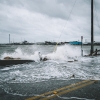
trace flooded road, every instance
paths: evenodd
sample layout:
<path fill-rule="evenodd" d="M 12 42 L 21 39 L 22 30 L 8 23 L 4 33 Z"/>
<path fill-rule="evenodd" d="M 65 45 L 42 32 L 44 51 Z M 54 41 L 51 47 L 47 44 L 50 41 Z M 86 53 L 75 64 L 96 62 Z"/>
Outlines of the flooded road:
<path fill-rule="evenodd" d="M 20 57 L 22 59 L 28 59 L 35 60 L 35 62 L 33 62 L 26 64 L 22 64 L 7 66 L 0 66 L 0 98 L 3 100 L 23 100 L 27 98 L 28 97 L 41 94 L 48 91 L 53 90 L 56 88 L 61 87 L 83 80 L 100 80 L 100 57 L 81 57 L 81 51 L 80 46 L 72 46 L 68 45 L 58 46 L 56 51 L 54 53 L 54 46 L 50 45 L 33 45 L 31 46 L 17 46 L 1 47 L 0 55 L 0 59 L 2 59 L 6 56 L 16 57 Z M 89 53 L 90 49 L 90 46 L 83 46 L 83 53 L 84 55 Z M 40 61 L 40 59 L 38 53 L 39 52 L 40 52 L 42 57 L 46 57 L 45 56 L 49 58 L 49 60 L 45 61 Z M 97 100 L 94 98 L 87 98 L 89 99 L 93 99 Z M 99 49 L 99 46 L 96 47 L 94 47 Z M 78 61 L 73 61 L 76 60 Z M 74 78 L 73 76 L 74 74 Z"/>

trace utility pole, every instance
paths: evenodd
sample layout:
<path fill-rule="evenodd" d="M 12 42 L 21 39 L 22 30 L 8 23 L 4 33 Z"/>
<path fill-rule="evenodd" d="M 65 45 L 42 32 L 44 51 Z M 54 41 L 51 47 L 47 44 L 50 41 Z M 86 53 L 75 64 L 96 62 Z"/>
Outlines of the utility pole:
<path fill-rule="evenodd" d="M 94 50 L 94 36 L 93 32 L 94 34 L 93 23 L 93 0 L 91 0 L 91 48 L 90 52 L 91 56 Z"/>

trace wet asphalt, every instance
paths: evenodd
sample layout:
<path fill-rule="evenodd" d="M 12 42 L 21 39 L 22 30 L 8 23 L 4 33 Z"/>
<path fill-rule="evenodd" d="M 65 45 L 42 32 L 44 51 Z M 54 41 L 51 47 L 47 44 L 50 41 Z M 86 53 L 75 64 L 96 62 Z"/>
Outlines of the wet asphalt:
<path fill-rule="evenodd" d="M 24 100 L 31 97 L 42 94 L 49 91 L 56 90 L 56 89 L 64 87 L 69 85 L 75 83 L 82 81 L 82 80 L 77 79 L 63 80 L 59 80 L 51 79 L 51 80 L 39 82 L 33 83 L 0 83 L 0 85 L 2 85 L 2 84 L 6 86 L 7 88 L 7 86 L 13 89 L 13 91 L 10 91 L 10 89 L 8 94 L 8 91 L 3 89 L 2 86 L 0 88 L 0 100 Z M 100 100 L 100 81 L 99 81 L 95 83 L 94 83 L 79 89 L 73 91 L 65 94 L 63 95 L 58 96 L 50 100 Z M 35 99 L 38 100 L 40 99 Z"/>

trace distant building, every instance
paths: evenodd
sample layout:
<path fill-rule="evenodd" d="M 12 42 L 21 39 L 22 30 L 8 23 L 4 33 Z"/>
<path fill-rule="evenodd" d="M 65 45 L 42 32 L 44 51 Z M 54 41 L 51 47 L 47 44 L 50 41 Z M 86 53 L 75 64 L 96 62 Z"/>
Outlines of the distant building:
<path fill-rule="evenodd" d="M 29 44 L 29 42 L 25 40 L 21 43 L 24 44 Z"/>
<path fill-rule="evenodd" d="M 76 41 L 73 41 L 69 42 L 69 44 L 74 45 L 81 45 L 82 43 L 83 42 Z"/>
<path fill-rule="evenodd" d="M 45 43 L 43 44 L 48 45 L 62 45 L 70 43 L 68 42 L 55 42 L 45 41 Z"/>

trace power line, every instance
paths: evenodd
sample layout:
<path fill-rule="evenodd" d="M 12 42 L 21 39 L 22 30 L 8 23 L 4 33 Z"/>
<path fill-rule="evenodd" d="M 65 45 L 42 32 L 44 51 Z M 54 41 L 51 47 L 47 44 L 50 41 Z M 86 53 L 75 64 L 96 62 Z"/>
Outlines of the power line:
<path fill-rule="evenodd" d="M 74 7 L 77 0 L 75 0 L 75 1 L 71 10 L 67 19 L 67 21 L 68 21 L 72 12 Z M 63 29 L 59 38 L 60 38 L 63 32 L 66 25 L 66 23 Z"/>
<path fill-rule="evenodd" d="M 84 0 L 86 3 L 90 3 L 90 1 Z"/>
<path fill-rule="evenodd" d="M 72 12 L 77 0 L 75 0 L 75 1 L 71 10 L 68 16 L 67 21 L 68 21 Z M 61 33 L 59 38 L 58 39 L 58 41 L 59 43 L 59 40 L 60 39 L 63 32 L 66 25 L 67 24 L 65 24 Z M 54 49 L 55 52 L 56 49 L 58 44 L 57 43 Z"/>
<path fill-rule="evenodd" d="M 100 28 L 99 19 L 98 19 L 97 11 L 96 7 L 95 0 L 94 0 L 94 4 L 96 16 L 97 18 L 96 18 L 98 25 L 99 29 Z"/>

